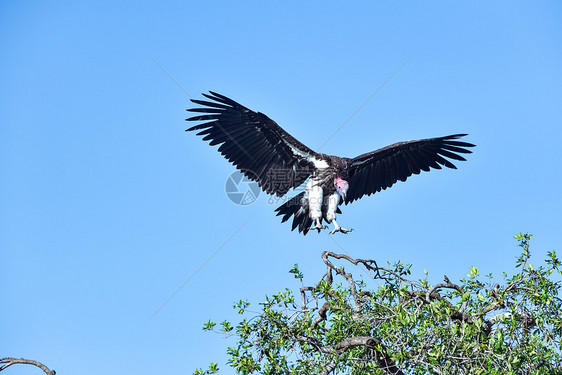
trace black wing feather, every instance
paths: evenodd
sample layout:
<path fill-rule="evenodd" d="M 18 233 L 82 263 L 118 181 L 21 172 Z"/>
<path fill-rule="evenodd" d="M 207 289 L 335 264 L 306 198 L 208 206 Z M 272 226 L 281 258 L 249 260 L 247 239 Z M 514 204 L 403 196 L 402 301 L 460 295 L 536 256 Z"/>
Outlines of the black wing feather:
<path fill-rule="evenodd" d="M 443 166 L 456 169 L 455 165 L 445 158 L 461 161 L 467 160 L 459 154 L 467 154 L 473 152 L 466 148 L 474 147 L 473 144 L 456 140 L 468 134 L 457 134 L 443 137 L 397 143 L 375 151 L 361 155 L 351 160 L 348 170 L 349 189 L 344 203 L 350 203 L 366 195 L 370 195 L 390 187 L 399 180 L 404 181 L 413 174 L 419 174 L 421 170 L 428 171 L 432 168 L 439 169 Z"/>
<path fill-rule="evenodd" d="M 281 196 L 285 194 L 292 188 L 298 187 L 313 173 L 314 165 L 309 159 L 317 154 L 293 137 L 267 116 L 259 112 L 255 112 L 220 94 L 210 91 L 210 94 L 202 94 L 211 101 L 191 99 L 193 103 L 204 106 L 200 108 L 187 109 L 191 112 L 202 113 L 187 119 L 187 121 L 208 121 L 189 128 L 185 131 L 199 131 L 197 135 L 204 136 L 202 140 L 209 141 L 210 146 L 219 145 L 218 151 L 250 179 L 255 180 L 266 193 Z"/>

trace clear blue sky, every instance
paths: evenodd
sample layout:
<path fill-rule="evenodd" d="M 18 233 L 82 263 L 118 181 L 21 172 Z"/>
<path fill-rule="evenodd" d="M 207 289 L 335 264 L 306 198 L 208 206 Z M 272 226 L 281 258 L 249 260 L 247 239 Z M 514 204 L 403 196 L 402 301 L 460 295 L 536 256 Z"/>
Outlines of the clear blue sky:
<path fill-rule="evenodd" d="M 352 256 L 413 263 L 417 274 L 427 268 L 434 283 L 446 273 L 454 281 L 464 276 L 472 265 L 496 274 L 511 269 L 518 250 L 512 236 L 519 231 L 532 232 L 535 255 L 541 260 L 547 250 L 561 249 L 562 159 L 562 5 L 558 2 L 477 1 L 463 4 L 448 1 L 358 2 L 172 2 L 10 2 L 0 4 L 0 194 L 0 299 L 0 355 L 39 359 L 60 374 L 189 374 L 215 360 L 227 375 L 225 348 L 235 342 L 200 330 L 205 321 L 237 318 L 230 307 L 241 297 L 255 303 L 287 286 L 299 287 L 287 272 L 297 262 L 305 274 L 305 283 L 312 283 L 324 271 L 319 256 L 323 250 L 341 251 L 340 246 Z M 339 224 L 356 229 L 350 236 L 336 235 L 337 246 L 326 233 L 300 236 L 282 224 L 264 195 L 245 208 L 231 203 L 224 194 L 224 183 L 233 169 L 217 152 L 193 134 L 184 133 L 189 97 L 153 62 L 153 58 L 192 96 L 199 99 L 201 91 L 216 90 L 268 115 L 313 150 L 346 121 L 411 55 L 411 60 L 321 151 L 350 157 L 399 141 L 467 132 L 477 147 L 457 171 L 442 170 L 411 177 L 407 182 L 343 208 Z M 248 219 L 252 219 L 150 320 L 151 315 Z M 37 374 L 38 368 L 11 367 L 6 374 Z"/>

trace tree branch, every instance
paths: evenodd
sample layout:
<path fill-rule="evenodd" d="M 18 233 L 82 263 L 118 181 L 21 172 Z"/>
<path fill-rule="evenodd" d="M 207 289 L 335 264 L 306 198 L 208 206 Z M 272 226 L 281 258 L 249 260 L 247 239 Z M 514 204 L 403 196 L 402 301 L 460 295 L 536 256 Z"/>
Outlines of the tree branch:
<path fill-rule="evenodd" d="M 54 375 L 56 374 L 55 370 L 50 370 L 43 364 L 37 361 L 20 358 L 5 357 L 0 359 L 0 372 L 11 366 L 15 364 L 29 364 L 38 367 L 44 371 L 48 375 Z"/>
<path fill-rule="evenodd" d="M 320 375 L 327 375 L 335 369 L 337 365 L 336 361 L 332 359 L 326 366 L 319 374 Z"/>
<path fill-rule="evenodd" d="M 322 254 L 322 258 L 327 267 L 327 280 L 331 285 L 333 281 L 332 270 L 347 279 L 350 286 L 350 290 L 354 299 L 356 312 L 360 311 L 361 296 L 357 293 L 353 279 L 351 274 L 345 272 L 343 267 L 337 268 L 330 262 L 329 257 L 337 259 L 344 259 L 355 265 L 362 264 L 370 271 L 375 271 L 378 278 L 386 280 L 386 277 L 380 275 L 379 271 L 383 271 L 392 275 L 401 281 L 412 285 L 416 285 L 413 281 L 402 278 L 400 275 L 392 271 L 378 266 L 374 260 L 354 259 L 347 255 L 325 251 Z M 458 311 L 452 303 L 437 292 L 438 289 L 445 288 L 456 290 L 462 296 L 465 292 L 463 288 L 456 284 L 451 283 L 447 276 L 444 276 L 445 283 L 438 284 L 429 289 L 425 292 L 419 291 L 411 291 L 409 295 L 416 296 L 422 296 L 424 303 L 430 303 L 432 298 L 446 303 L 451 313 L 451 318 L 455 320 L 462 321 L 470 324 L 474 324 L 474 317 L 465 313 L 467 302 L 464 302 Z M 483 321 L 483 330 L 486 335 L 490 334 L 493 323 L 481 317 Z M 325 314 L 329 306 L 325 303 L 321 310 L 323 314 L 316 318 L 314 327 L 321 321 L 326 319 Z"/>
<path fill-rule="evenodd" d="M 376 353 L 375 358 L 380 369 L 391 375 L 405 375 L 395 364 L 388 354 L 385 346 L 378 339 L 367 336 L 363 336 L 347 338 L 336 344 L 328 346 L 323 346 L 319 340 L 303 336 L 296 336 L 297 340 L 311 344 L 320 352 L 326 354 L 331 354 L 340 355 L 347 350 L 358 346 L 362 346 L 372 350 Z"/>

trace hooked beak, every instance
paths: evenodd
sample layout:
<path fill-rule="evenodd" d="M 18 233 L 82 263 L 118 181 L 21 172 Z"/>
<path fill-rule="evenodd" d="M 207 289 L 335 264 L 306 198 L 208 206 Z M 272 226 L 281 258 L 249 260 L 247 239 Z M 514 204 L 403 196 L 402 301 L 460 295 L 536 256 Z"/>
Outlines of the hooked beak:
<path fill-rule="evenodd" d="M 345 193 L 342 193 L 341 196 L 343 201 L 345 201 L 346 197 L 345 199 Z"/>

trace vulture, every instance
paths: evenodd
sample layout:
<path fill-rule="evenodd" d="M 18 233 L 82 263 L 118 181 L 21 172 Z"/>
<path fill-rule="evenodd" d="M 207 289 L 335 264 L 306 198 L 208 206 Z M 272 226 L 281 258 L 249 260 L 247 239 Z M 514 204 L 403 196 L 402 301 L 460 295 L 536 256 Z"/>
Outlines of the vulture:
<path fill-rule="evenodd" d="M 292 227 L 305 235 L 311 230 L 328 229 L 322 222 L 333 223 L 334 227 L 330 233 L 347 233 L 353 230 L 341 227 L 336 221 L 336 215 L 341 213 L 339 206 L 343 203 L 347 204 L 389 188 L 399 180 L 404 181 L 413 174 L 445 167 L 457 169 L 449 159 L 463 161 L 467 160 L 459 154 L 468 154 L 474 145 L 458 140 L 468 134 L 456 134 L 440 137 L 396 143 L 380 149 L 351 158 L 328 155 L 314 151 L 293 137 L 265 114 L 253 111 L 225 96 L 211 91 L 203 96 L 210 100 L 190 100 L 200 106 L 187 110 L 198 114 L 185 120 L 203 122 L 185 130 L 194 131 L 212 146 L 219 145 L 218 151 L 249 179 L 255 181 L 265 193 L 282 197 L 306 182 L 304 190 L 287 201 L 275 210 L 284 222 L 293 217 Z"/>

